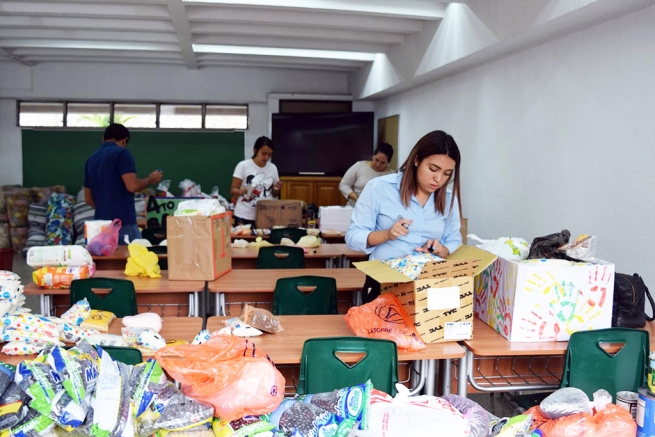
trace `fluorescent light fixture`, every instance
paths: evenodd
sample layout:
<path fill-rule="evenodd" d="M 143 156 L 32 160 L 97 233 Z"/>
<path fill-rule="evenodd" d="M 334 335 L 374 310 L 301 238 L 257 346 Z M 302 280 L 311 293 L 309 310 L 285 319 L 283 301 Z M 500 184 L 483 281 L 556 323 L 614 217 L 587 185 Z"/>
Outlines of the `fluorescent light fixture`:
<path fill-rule="evenodd" d="M 325 50 L 286 48 L 260 47 L 224 45 L 200 44 L 193 44 L 193 52 L 200 53 L 231 54 L 269 56 L 292 57 L 335 59 L 359 61 L 374 61 L 376 57 L 376 53 Z"/>

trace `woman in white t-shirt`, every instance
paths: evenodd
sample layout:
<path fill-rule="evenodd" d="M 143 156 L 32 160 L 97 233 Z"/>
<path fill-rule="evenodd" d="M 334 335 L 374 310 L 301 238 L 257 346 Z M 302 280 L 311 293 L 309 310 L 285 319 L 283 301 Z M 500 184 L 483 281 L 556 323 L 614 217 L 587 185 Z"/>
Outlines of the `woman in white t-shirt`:
<path fill-rule="evenodd" d="M 234 197 L 238 196 L 234 213 L 237 224 L 254 224 L 256 217 L 256 205 L 258 200 L 278 198 L 282 186 L 276 166 L 270 162 L 274 148 L 272 140 L 263 136 L 257 139 L 254 146 L 254 154 L 252 158 L 240 162 L 235 168 L 230 193 Z"/>
<path fill-rule="evenodd" d="M 375 151 L 371 161 L 359 161 L 349 168 L 341 180 L 339 187 L 342 194 L 347 200 L 347 205 L 353 207 L 365 186 L 371 179 L 395 172 L 387 165 L 393 156 L 394 152 L 392 146 L 386 143 L 381 143 Z"/>

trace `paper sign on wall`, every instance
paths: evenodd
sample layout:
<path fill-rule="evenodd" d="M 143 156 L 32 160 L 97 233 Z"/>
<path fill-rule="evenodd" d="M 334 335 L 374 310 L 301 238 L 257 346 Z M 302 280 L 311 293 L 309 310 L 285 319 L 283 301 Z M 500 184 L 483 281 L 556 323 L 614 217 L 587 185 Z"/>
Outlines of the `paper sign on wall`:
<path fill-rule="evenodd" d="M 438 310 L 460 308 L 460 286 L 452 286 L 454 287 L 432 288 L 428 288 L 427 293 L 427 310 Z"/>

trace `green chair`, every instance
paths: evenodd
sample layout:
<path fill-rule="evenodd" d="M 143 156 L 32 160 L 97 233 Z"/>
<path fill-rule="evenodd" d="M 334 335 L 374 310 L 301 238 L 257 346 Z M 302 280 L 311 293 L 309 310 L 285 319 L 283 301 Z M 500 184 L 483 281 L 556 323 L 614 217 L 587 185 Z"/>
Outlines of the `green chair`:
<path fill-rule="evenodd" d="M 649 365 L 649 353 L 650 347 L 649 332 L 645 330 L 622 328 L 611 328 L 596 330 L 575 332 L 571 335 L 564 362 L 564 368 L 560 388 L 573 387 L 581 389 L 592 400 L 594 392 L 601 388 L 606 390 L 612 395 L 614 402 L 617 391 L 628 391 L 637 392 L 638 388 L 646 385 Z M 538 394 L 514 396 L 511 401 L 517 404 L 520 409 L 527 409 L 540 403 L 551 392 Z M 609 353 L 600 345 L 604 343 L 623 345 L 621 349 L 614 353 Z"/>
<path fill-rule="evenodd" d="M 92 309 L 109 311 L 115 314 L 118 318 L 138 314 L 135 288 L 133 282 L 129 280 L 104 278 L 91 278 L 71 281 L 70 298 L 71 306 L 83 298 L 87 299 Z M 109 293 L 101 295 L 96 294 L 92 289 L 109 289 Z"/>
<path fill-rule="evenodd" d="M 121 362 L 128 365 L 134 365 L 142 363 L 143 361 L 142 353 L 139 349 L 130 347 L 108 346 L 99 346 L 106 351 L 113 360 Z"/>
<path fill-rule="evenodd" d="M 166 239 L 166 228 L 147 228 L 142 231 L 142 237 L 150 242 L 154 246 L 159 246 L 160 242 Z"/>
<path fill-rule="evenodd" d="M 276 283 L 273 300 L 273 314 L 278 315 L 307 315 L 330 314 L 338 314 L 337 303 L 337 293 L 336 280 L 333 278 L 318 276 L 297 276 L 299 277 L 284 278 L 278 279 Z M 299 289 L 299 287 L 317 287 L 307 294 Z"/>
<path fill-rule="evenodd" d="M 388 340 L 353 337 L 338 337 L 334 338 L 317 338 L 306 340 L 302 351 L 300 372 L 297 390 L 297 394 L 310 394 L 326 392 L 341 388 L 364 383 L 370 378 L 375 388 L 394 396 L 396 392 L 395 385 L 398 381 L 398 361 L 396 344 L 392 341 Z M 350 353 L 355 354 L 365 354 L 363 358 L 354 364 L 346 364 L 337 354 L 345 355 Z"/>
<path fill-rule="evenodd" d="M 271 232 L 269 241 L 273 244 L 280 244 L 282 238 L 286 238 L 291 239 L 296 244 L 303 236 L 307 235 L 306 229 L 292 228 L 279 228 L 277 229 L 272 229 Z"/>
<path fill-rule="evenodd" d="M 304 250 L 298 247 L 280 246 L 273 246 L 271 247 L 261 247 L 258 252 L 257 265 L 257 269 L 279 269 L 300 268 L 304 268 Z M 279 257 L 278 255 L 283 255 L 283 257 Z"/>

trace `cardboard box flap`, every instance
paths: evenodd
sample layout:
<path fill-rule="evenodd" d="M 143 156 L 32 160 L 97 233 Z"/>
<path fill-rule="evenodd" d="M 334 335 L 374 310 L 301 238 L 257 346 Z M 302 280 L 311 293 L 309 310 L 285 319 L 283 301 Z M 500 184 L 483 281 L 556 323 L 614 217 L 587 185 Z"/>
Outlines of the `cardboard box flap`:
<path fill-rule="evenodd" d="M 377 281 L 382 284 L 387 283 L 400 283 L 413 282 L 412 279 L 395 270 L 389 266 L 377 260 L 371 261 L 364 261 L 352 263 L 355 267 Z"/>
<path fill-rule="evenodd" d="M 472 275 L 477 275 L 483 271 L 494 262 L 498 257 L 491 253 L 473 246 L 467 245 L 462 245 L 453 253 L 448 256 L 446 260 L 480 260 L 479 264 Z"/>
<path fill-rule="evenodd" d="M 446 277 L 475 276 L 479 265 L 481 261 L 480 259 L 460 259 L 455 260 L 449 260 L 434 262 L 429 262 L 424 265 L 421 274 L 419 275 L 419 279 L 424 279 Z"/>

